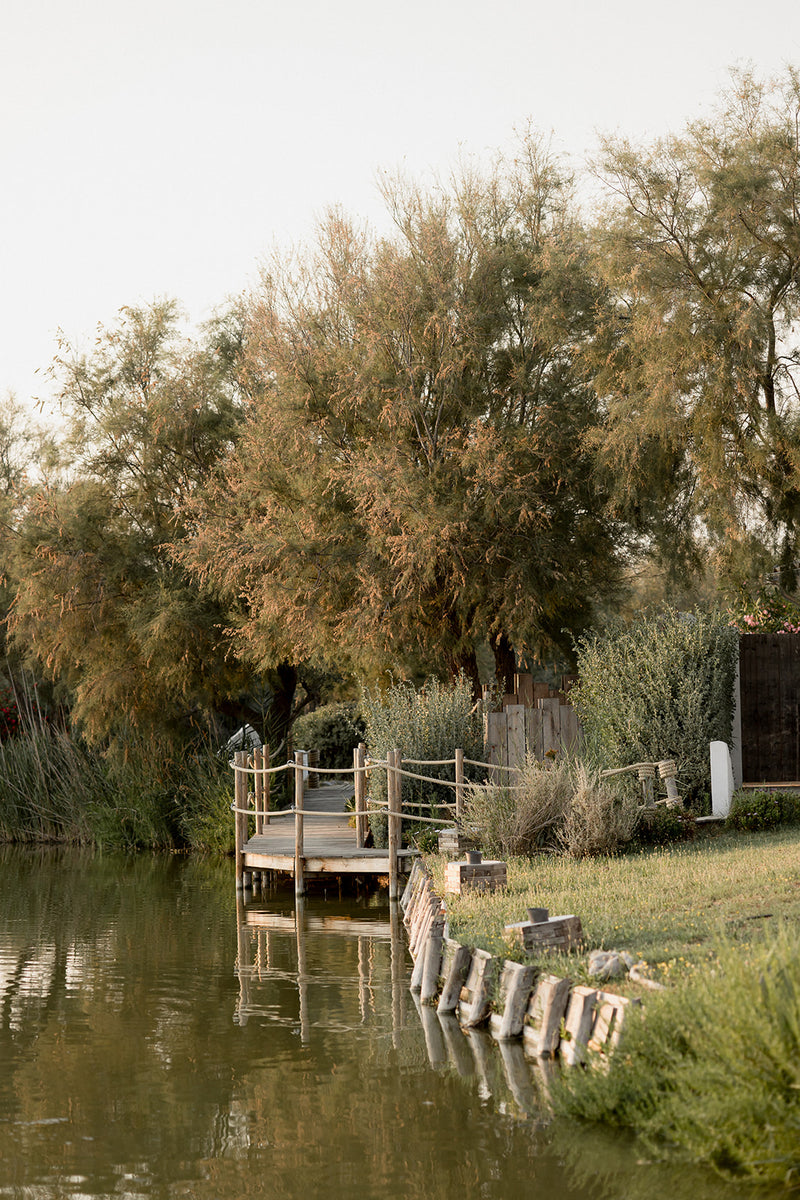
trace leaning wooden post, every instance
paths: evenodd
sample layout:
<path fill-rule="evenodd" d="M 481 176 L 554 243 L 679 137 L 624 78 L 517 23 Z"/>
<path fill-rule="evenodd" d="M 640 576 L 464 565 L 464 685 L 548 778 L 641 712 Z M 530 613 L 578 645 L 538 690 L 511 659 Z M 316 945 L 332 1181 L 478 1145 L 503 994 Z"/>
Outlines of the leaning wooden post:
<path fill-rule="evenodd" d="M 460 748 L 455 748 L 455 807 L 456 805 L 455 817 L 457 825 L 461 822 L 463 808 L 464 780 L 464 751 Z"/>
<path fill-rule="evenodd" d="M 401 753 L 398 748 L 388 752 L 387 793 L 389 814 L 388 819 L 389 879 L 389 900 L 398 900 L 400 895 L 399 882 L 399 852 L 401 847 L 402 827 L 401 809 L 402 803 Z"/>
<path fill-rule="evenodd" d="M 366 840 L 367 824 L 365 799 L 366 787 L 366 780 L 364 771 L 365 753 L 364 743 L 360 743 L 353 751 L 354 769 L 354 784 L 356 823 L 356 839 L 358 848 L 363 848 Z"/>
<path fill-rule="evenodd" d="M 295 896 L 301 896 L 305 894 L 303 851 L 303 812 L 304 790 L 303 786 L 304 758 L 302 751 L 296 751 L 294 772 L 295 778 L 294 804 L 295 810 L 295 858 L 294 862 L 295 878 Z"/>
<path fill-rule="evenodd" d="M 262 748 L 254 748 L 253 753 L 254 781 L 255 809 L 255 835 L 261 835 L 263 828 L 263 792 L 264 776 L 262 772 L 263 762 Z"/>
<path fill-rule="evenodd" d="M 242 816 L 241 810 L 246 809 L 247 785 L 246 773 L 238 768 L 246 766 L 247 754 L 243 751 L 235 751 L 234 758 L 235 786 L 234 791 L 235 845 L 235 857 L 236 887 L 241 890 L 244 886 L 244 844 L 246 840 L 246 816 Z"/>

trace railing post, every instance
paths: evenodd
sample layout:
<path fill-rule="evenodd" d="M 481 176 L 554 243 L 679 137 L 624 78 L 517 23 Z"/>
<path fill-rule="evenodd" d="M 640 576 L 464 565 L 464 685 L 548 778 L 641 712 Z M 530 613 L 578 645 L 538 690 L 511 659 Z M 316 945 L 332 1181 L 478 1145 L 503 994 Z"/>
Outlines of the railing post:
<path fill-rule="evenodd" d="M 296 751 L 294 772 L 295 778 L 294 800 L 295 814 L 295 854 L 294 867 L 296 896 L 301 896 L 305 893 L 303 851 L 303 815 L 304 785 L 303 780 L 304 766 L 303 751 Z"/>
<path fill-rule="evenodd" d="M 459 824 L 462 818 L 463 806 L 464 782 L 464 751 L 460 748 L 455 748 L 455 813 L 456 823 Z"/>
<path fill-rule="evenodd" d="M 354 785 L 356 821 L 356 840 L 358 848 L 363 848 L 366 840 L 367 830 L 366 803 L 365 805 L 366 783 L 364 770 L 365 754 L 365 744 L 361 743 L 353 750 L 354 770 Z"/>
<path fill-rule="evenodd" d="M 234 755 L 235 779 L 234 795 L 235 841 L 235 860 L 236 886 L 240 891 L 244 886 L 244 845 L 246 840 L 247 826 L 247 817 L 242 815 L 240 811 L 246 807 L 247 789 L 247 781 L 245 773 L 237 768 L 246 766 L 247 754 L 243 751 L 236 751 Z"/>
<path fill-rule="evenodd" d="M 402 803 L 401 753 L 398 748 L 388 752 L 388 764 L 390 769 L 387 773 L 387 795 L 389 812 L 388 820 L 389 878 L 389 900 L 398 900 L 400 895 L 399 882 L 399 861 L 398 857 L 401 846 L 402 828 L 402 819 L 400 815 Z"/>
<path fill-rule="evenodd" d="M 253 753 L 254 781 L 255 809 L 255 831 L 256 835 L 261 835 L 263 828 L 263 789 L 264 777 L 262 773 L 263 757 L 261 748 L 254 748 Z"/>
<path fill-rule="evenodd" d="M 270 821 L 271 785 L 271 776 L 268 772 L 270 767 L 270 753 L 268 744 L 262 747 L 262 766 L 264 770 L 262 797 L 263 806 L 262 821 L 262 825 L 268 825 Z"/>

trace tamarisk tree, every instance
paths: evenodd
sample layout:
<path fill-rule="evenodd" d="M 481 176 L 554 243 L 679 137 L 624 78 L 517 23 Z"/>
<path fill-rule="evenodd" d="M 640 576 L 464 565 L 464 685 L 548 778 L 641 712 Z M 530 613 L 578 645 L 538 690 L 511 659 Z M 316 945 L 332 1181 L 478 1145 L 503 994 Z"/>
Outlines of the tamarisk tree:
<path fill-rule="evenodd" d="M 242 669 L 227 653 L 225 633 L 231 614 L 174 559 L 170 548 L 185 535 L 189 500 L 234 442 L 240 411 L 229 368 L 230 346 L 223 330 L 206 345 L 194 345 L 180 334 L 177 308 L 164 301 L 144 309 L 125 309 L 117 326 L 101 331 L 91 355 L 77 355 L 68 348 L 55 366 L 64 420 L 61 455 L 29 490 L 26 506 L 7 545 L 7 569 L 13 594 L 8 625 L 17 651 L 66 689 L 74 718 L 89 736 L 100 739 L 126 732 L 182 738 L 247 686 Z"/>
<path fill-rule="evenodd" d="M 599 296 L 590 276 L 582 231 L 572 213 L 569 184 L 545 147 L 529 135 L 512 162 L 499 162 L 488 175 L 465 170 L 446 188 L 425 192 L 400 180 L 384 188 L 395 234 L 377 240 L 334 211 L 322 222 L 316 248 L 290 262 L 274 262 L 247 304 L 241 376 L 249 407 L 240 439 L 220 482 L 212 481 L 183 555 L 197 572 L 246 606 L 237 634 L 238 651 L 252 661 L 308 658 L 346 663 L 369 671 L 389 667 L 476 673 L 475 643 L 489 638 L 502 670 L 515 656 L 561 652 L 591 619 L 595 601 L 612 595 L 619 581 L 620 529 L 609 519 L 586 439 L 598 420 L 597 400 L 576 366 L 577 351 L 592 330 Z"/>
<path fill-rule="evenodd" d="M 614 202 L 598 230 L 596 258 L 614 300 L 593 346 L 595 383 L 607 412 L 599 444 L 622 512 L 650 535 L 661 558 L 678 562 L 712 550 L 720 576 L 738 585 L 779 561 L 793 586 L 800 523 L 800 80 L 791 70 L 779 81 L 766 85 L 747 73 L 736 73 L 712 120 L 691 123 L 683 133 L 638 148 L 616 138 L 605 141 L 602 171 Z"/>

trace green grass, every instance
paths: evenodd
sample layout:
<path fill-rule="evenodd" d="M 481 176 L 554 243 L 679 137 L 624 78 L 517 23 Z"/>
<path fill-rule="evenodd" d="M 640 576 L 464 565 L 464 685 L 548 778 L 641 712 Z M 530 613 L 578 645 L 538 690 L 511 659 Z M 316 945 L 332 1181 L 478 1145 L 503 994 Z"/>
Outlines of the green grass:
<path fill-rule="evenodd" d="M 639 1153 L 651 1160 L 705 1164 L 727 1179 L 800 1188 L 800 829 L 792 827 L 757 833 L 721 832 L 673 847 L 615 857 L 580 860 L 545 855 L 508 862 L 508 887 L 503 893 L 447 898 L 450 936 L 500 955 L 507 952 L 502 925 L 523 919 L 528 905 L 547 906 L 553 915 L 575 912 L 582 920 L 586 949 L 597 947 L 625 949 L 648 962 L 650 975 L 667 985 L 661 993 L 645 992 L 642 1005 L 629 1011 L 622 1042 L 606 1070 L 563 1071 L 550 1090 L 555 1115 L 636 1132 Z M 542 961 L 553 972 L 586 982 L 585 951 Z M 443 885 L 443 858 L 428 859 L 438 885 Z M 611 988 L 635 996 L 641 987 L 629 981 Z"/>
<path fill-rule="evenodd" d="M 780 1184 L 800 1190 L 800 941 L 796 924 L 784 923 L 756 945 L 722 942 L 713 971 L 699 972 L 694 980 L 655 996 L 628 1017 L 623 1040 L 607 1071 L 563 1072 L 550 1093 L 556 1113 L 636 1131 L 648 1157 L 705 1164 L 729 1179 Z"/>
<path fill-rule="evenodd" d="M 649 963 L 652 978 L 667 982 L 689 978 L 715 955 L 720 939 L 758 940 L 785 917 L 800 924 L 800 829 L 794 827 L 753 834 L 725 832 L 670 847 L 624 855 L 579 860 L 545 854 L 529 859 L 508 860 L 508 888 L 502 893 L 447 898 L 451 936 L 496 953 L 506 953 L 502 926 L 525 919 L 527 906 L 549 907 L 551 915 L 574 913 L 581 918 L 586 948 L 624 949 Z M 579 975 L 585 955 L 560 961 L 560 969 Z M 438 885 L 443 888 L 444 859 L 435 856 L 428 859 Z M 630 983 L 625 989 L 635 995 L 637 987 Z"/>

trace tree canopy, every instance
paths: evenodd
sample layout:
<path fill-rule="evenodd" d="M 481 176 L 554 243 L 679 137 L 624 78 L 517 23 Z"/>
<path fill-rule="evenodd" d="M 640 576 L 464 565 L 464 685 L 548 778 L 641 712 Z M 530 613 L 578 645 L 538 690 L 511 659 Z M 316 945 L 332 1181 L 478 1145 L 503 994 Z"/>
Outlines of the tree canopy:
<path fill-rule="evenodd" d="M 592 373 L 607 414 L 598 443 L 616 482 L 618 501 L 628 517 L 650 534 L 660 555 L 678 558 L 713 552 L 719 576 L 741 586 L 768 563 L 782 562 L 793 587 L 800 527 L 800 466 L 798 302 L 800 298 L 800 77 L 790 70 L 777 84 L 760 83 L 749 73 L 736 73 L 712 120 L 694 122 L 682 133 L 639 148 L 622 139 L 606 139 L 601 171 L 614 199 L 596 229 L 596 260 L 614 303 L 593 346 Z"/>
<path fill-rule="evenodd" d="M 245 601 L 247 613 L 238 631 L 239 650 L 251 660 L 317 657 L 369 669 L 417 662 L 431 669 L 475 671 L 475 643 L 489 637 L 499 659 L 511 647 L 530 656 L 569 646 L 568 633 L 590 624 L 596 599 L 614 594 L 621 568 L 621 529 L 609 516 L 585 440 L 599 419 L 595 397 L 576 364 L 578 349 L 593 330 L 599 296 L 588 266 L 585 241 L 572 209 L 569 183 L 545 148 L 530 136 L 513 162 L 501 161 L 487 176 L 465 170 L 446 187 L 428 193 L 398 180 L 384 191 L 394 222 L 395 236 L 377 241 L 336 212 L 323 221 L 315 250 L 266 272 L 245 313 L 243 384 L 249 403 L 241 438 L 221 480 L 212 483 L 184 556 L 202 576 Z"/>
<path fill-rule="evenodd" d="M 8 546 L 7 568 L 15 590 L 8 623 L 15 646 L 26 659 L 69 688 L 73 715 L 90 736 L 101 737 L 128 729 L 164 733 L 201 722 L 217 703 L 247 686 L 241 670 L 226 654 L 225 630 L 231 616 L 173 557 L 169 548 L 186 534 L 189 500 L 233 444 L 239 419 L 239 403 L 226 362 L 225 336 L 199 347 L 179 333 L 179 313 L 173 303 L 159 302 L 146 309 L 125 309 L 117 326 L 101 332 L 91 355 L 76 355 L 67 348 L 56 364 L 65 429 L 60 458 L 48 475 L 35 483 Z"/>

